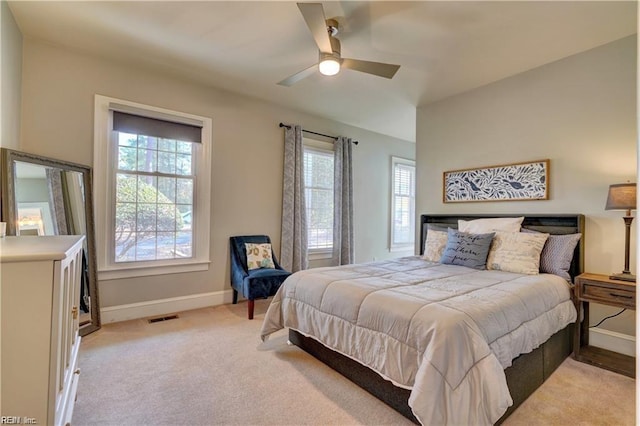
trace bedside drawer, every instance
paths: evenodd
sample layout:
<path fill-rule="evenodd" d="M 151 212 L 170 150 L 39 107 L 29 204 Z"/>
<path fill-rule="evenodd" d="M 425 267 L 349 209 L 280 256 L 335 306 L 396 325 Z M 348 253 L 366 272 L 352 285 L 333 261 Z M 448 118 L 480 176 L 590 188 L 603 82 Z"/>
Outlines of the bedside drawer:
<path fill-rule="evenodd" d="M 589 273 L 583 273 L 575 278 L 575 291 L 577 315 L 574 332 L 574 358 L 578 361 L 584 362 L 635 378 L 635 357 L 589 345 L 589 306 L 591 302 L 626 309 L 635 310 L 636 294 L 636 283 L 613 279 L 608 275 Z"/>
<path fill-rule="evenodd" d="M 635 291 L 618 288 L 611 288 L 606 286 L 601 283 L 588 281 L 583 281 L 581 298 L 615 305 L 635 309 L 636 301 Z"/>

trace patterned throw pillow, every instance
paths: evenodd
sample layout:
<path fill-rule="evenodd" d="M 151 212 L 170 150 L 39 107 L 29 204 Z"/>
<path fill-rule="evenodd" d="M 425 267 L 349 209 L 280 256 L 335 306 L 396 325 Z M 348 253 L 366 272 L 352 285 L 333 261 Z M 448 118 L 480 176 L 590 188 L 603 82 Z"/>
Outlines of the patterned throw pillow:
<path fill-rule="evenodd" d="M 541 253 L 549 234 L 539 233 L 504 232 L 498 231 L 495 235 L 487 260 L 487 268 L 490 269 L 533 275 L 539 273 Z"/>
<path fill-rule="evenodd" d="M 447 243 L 448 237 L 447 231 L 443 231 L 432 229 L 428 229 L 427 234 L 425 241 L 425 245 L 424 252 L 422 258 L 425 260 L 433 262 L 440 262 L 443 253 Z"/>
<path fill-rule="evenodd" d="M 540 272 L 558 275 L 568 281 L 572 280 L 569 271 L 574 254 L 575 248 L 581 237 L 581 233 L 571 234 L 549 235 L 541 254 L 540 263 Z M 535 233 L 536 231 L 523 228 L 522 233 Z"/>
<path fill-rule="evenodd" d="M 556 235 L 551 235 L 547 241 L 541 255 L 540 271 L 557 275 L 569 281 L 571 280 L 569 271 L 575 248 L 581 237 L 581 232 L 576 234 Z"/>
<path fill-rule="evenodd" d="M 476 269 L 485 269 L 486 265 L 487 257 L 494 233 L 477 234 L 463 233 L 450 228 L 448 230 L 448 240 L 440 262 L 444 264 L 448 264 L 464 266 Z"/>
<path fill-rule="evenodd" d="M 271 244 L 267 243 L 258 244 L 252 243 L 245 243 L 247 258 L 247 266 L 249 270 L 264 268 L 269 268 L 274 269 L 275 265 L 273 261 Z"/>
<path fill-rule="evenodd" d="M 458 221 L 458 230 L 462 232 L 473 233 L 477 234 L 496 231 L 513 232 L 519 232 L 523 221 L 525 217 L 492 218 L 486 218 L 473 220 L 469 221 L 461 220 Z"/>

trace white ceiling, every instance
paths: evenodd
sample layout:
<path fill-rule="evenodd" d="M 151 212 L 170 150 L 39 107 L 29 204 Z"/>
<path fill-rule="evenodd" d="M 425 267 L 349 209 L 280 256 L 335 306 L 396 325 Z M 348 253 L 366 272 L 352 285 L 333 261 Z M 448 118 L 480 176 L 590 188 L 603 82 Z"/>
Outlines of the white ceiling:
<path fill-rule="evenodd" d="M 342 57 L 400 64 L 401 68 L 392 81 L 346 69 L 333 77 L 315 75 L 289 87 L 278 86 L 277 82 L 317 62 L 317 49 L 295 2 L 202 1 L 198 2 L 136 1 L 103 2 L 99 1 L 10 1 L 9 5 L 25 38 L 36 38 L 108 57 L 139 63 L 186 77 L 205 84 L 263 99 L 313 114 L 410 141 L 415 140 L 415 111 L 417 107 L 469 90 L 635 33 L 637 17 L 636 2 L 592 1 L 483 1 L 359 2 L 353 1 L 323 2 L 326 18 L 337 18 L 343 28 L 337 36 L 342 40 Z"/>

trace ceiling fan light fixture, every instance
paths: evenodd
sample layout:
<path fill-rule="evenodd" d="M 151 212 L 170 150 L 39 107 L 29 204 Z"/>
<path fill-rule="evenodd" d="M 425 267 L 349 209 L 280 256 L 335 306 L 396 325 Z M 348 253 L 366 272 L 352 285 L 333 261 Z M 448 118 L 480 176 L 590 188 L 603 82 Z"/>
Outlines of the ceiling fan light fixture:
<path fill-rule="evenodd" d="M 336 58 L 330 57 L 322 60 L 318 65 L 320 73 L 327 76 L 331 76 L 337 74 L 340 70 L 340 63 Z"/>
<path fill-rule="evenodd" d="M 298 7 L 317 46 L 319 55 L 317 63 L 282 80 L 277 84 L 288 87 L 303 79 L 314 74 L 317 69 L 323 75 L 330 76 L 338 74 L 342 67 L 350 70 L 357 71 L 389 79 L 393 78 L 401 65 L 390 64 L 349 58 L 341 58 L 341 44 L 339 39 L 335 37 L 338 32 L 339 23 L 334 19 L 326 19 L 322 3 L 298 2 Z"/>

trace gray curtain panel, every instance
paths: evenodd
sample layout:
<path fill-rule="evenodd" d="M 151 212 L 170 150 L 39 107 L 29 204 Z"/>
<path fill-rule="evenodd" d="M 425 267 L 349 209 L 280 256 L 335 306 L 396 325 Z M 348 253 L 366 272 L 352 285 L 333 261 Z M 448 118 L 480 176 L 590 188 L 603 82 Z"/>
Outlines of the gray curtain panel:
<path fill-rule="evenodd" d="M 333 247 L 333 263 L 337 265 L 350 264 L 354 262 L 353 205 L 352 164 L 352 139 L 340 136 L 334 144 L 335 155 L 334 166 L 335 170 L 334 177 L 334 212 Z"/>
<path fill-rule="evenodd" d="M 46 176 L 49 193 L 49 204 L 53 218 L 55 235 L 68 235 L 66 215 L 65 205 L 63 195 L 62 170 L 46 167 Z"/>
<path fill-rule="evenodd" d="M 283 184 L 283 198 L 281 244 L 280 265 L 290 272 L 307 269 L 308 265 L 307 250 L 307 232 L 303 174 L 303 161 L 304 157 L 302 141 L 302 130 L 300 125 L 293 125 L 285 129 L 284 175 Z"/>

